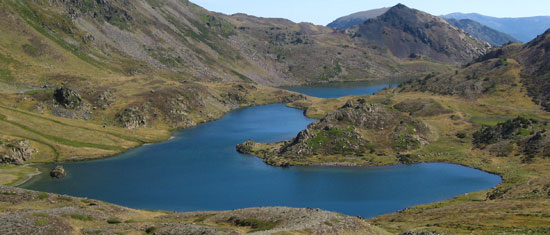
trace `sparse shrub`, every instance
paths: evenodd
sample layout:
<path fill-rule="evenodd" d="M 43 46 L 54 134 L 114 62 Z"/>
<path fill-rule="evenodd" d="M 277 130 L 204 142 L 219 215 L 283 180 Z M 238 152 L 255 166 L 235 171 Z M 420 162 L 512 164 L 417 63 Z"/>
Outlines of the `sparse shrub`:
<path fill-rule="evenodd" d="M 68 201 L 72 201 L 72 198 L 64 196 L 58 196 L 57 199 L 59 200 Z"/>
<path fill-rule="evenodd" d="M 33 216 L 40 217 L 47 217 L 48 215 L 46 213 L 42 212 L 36 212 L 38 213 L 34 213 Z"/>
<path fill-rule="evenodd" d="M 122 222 L 122 221 L 117 218 L 109 218 L 107 221 L 107 223 L 112 224 L 118 224 Z"/>
<path fill-rule="evenodd" d="M 147 228 L 145 232 L 148 234 L 152 234 L 152 233 L 156 232 L 156 228 L 154 227 L 150 227 L 148 228 Z"/>
<path fill-rule="evenodd" d="M 207 217 L 208 216 L 202 216 L 194 220 L 195 223 L 201 223 L 205 221 Z"/>
<path fill-rule="evenodd" d="M 508 62 L 506 58 L 502 58 L 497 62 L 497 66 L 507 66 L 508 64 Z"/>
<path fill-rule="evenodd" d="M 93 219 L 93 217 L 89 216 L 82 215 L 78 214 L 71 214 L 70 216 L 72 219 L 84 221 L 92 221 Z"/>
<path fill-rule="evenodd" d="M 467 134 L 463 132 L 460 132 L 456 134 L 457 138 L 463 139 L 467 137 Z"/>
<path fill-rule="evenodd" d="M 37 196 L 39 197 L 37 198 L 43 200 L 41 199 L 46 199 L 50 196 L 46 193 L 41 193 Z"/>
<path fill-rule="evenodd" d="M 264 231 L 273 229 L 279 222 L 280 221 L 265 221 L 251 218 L 243 219 L 236 219 L 233 217 L 231 217 L 230 220 L 232 223 L 233 221 L 236 226 L 247 227 L 251 227 L 252 229 L 250 232 Z"/>
<path fill-rule="evenodd" d="M 48 224 L 49 222 L 46 220 L 38 220 L 37 222 L 36 220 L 36 225 L 39 226 L 43 226 Z"/>

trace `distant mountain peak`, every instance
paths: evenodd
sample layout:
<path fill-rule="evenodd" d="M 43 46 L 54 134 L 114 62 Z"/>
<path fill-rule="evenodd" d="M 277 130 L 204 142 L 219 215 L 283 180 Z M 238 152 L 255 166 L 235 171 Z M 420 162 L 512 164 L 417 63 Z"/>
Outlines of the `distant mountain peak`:
<path fill-rule="evenodd" d="M 401 3 L 398 3 L 398 4 L 391 8 L 392 9 L 411 9 L 405 5 Z"/>
<path fill-rule="evenodd" d="M 350 28 L 349 32 L 354 37 L 369 43 L 375 43 L 390 50 L 394 56 L 405 58 L 428 58 L 434 60 L 452 64 L 458 64 L 465 63 L 483 54 L 490 48 L 489 44 L 473 37 L 462 30 L 450 24 L 442 18 L 414 9 L 408 7 L 402 4 L 398 4 L 390 9 L 385 13 L 376 18 L 369 19 L 362 24 Z"/>
<path fill-rule="evenodd" d="M 362 23 L 370 19 L 375 18 L 387 12 L 390 8 L 378 8 L 380 9 L 375 9 L 364 11 L 358 12 L 345 16 L 339 18 L 327 25 L 328 27 L 342 30 L 350 28 L 354 26 Z"/>

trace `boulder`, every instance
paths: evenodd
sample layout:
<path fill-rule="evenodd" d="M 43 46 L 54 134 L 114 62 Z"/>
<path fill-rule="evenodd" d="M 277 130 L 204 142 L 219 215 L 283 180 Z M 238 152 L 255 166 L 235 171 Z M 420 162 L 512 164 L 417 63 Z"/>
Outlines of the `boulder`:
<path fill-rule="evenodd" d="M 50 176 L 53 178 L 55 178 L 59 179 L 63 178 L 67 176 L 67 172 L 65 170 L 62 166 L 58 165 L 50 172 Z"/>

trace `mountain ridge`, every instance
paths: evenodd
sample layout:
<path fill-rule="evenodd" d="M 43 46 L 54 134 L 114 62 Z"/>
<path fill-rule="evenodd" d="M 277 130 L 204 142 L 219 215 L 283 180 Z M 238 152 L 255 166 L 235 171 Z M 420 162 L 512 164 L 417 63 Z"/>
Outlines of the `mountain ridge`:
<path fill-rule="evenodd" d="M 491 46 L 487 43 L 479 40 L 473 37 L 462 30 L 450 24 L 443 19 L 418 10 L 409 8 L 402 4 L 398 4 L 376 18 L 368 20 L 347 30 L 349 35 L 359 41 L 369 43 L 373 42 L 391 51 L 393 55 L 402 58 L 408 58 L 425 57 L 437 61 L 442 61 L 453 64 L 463 64 L 485 53 Z"/>
<path fill-rule="evenodd" d="M 360 24 L 369 19 L 375 18 L 383 14 L 388 11 L 391 7 L 386 7 L 384 8 L 374 9 L 355 13 L 345 16 L 339 18 L 328 24 L 327 27 L 343 30 L 354 26 Z"/>
<path fill-rule="evenodd" d="M 550 61 L 548 55 L 550 52 L 550 29 L 527 44 L 514 43 L 495 49 L 480 57 L 454 73 L 445 73 L 434 76 L 430 76 L 404 84 L 402 88 L 403 91 L 427 91 L 445 95 L 456 95 L 471 99 L 475 99 L 485 95 L 495 94 L 499 91 L 504 91 L 516 89 L 519 83 L 525 87 L 527 95 L 538 105 L 542 106 L 546 111 L 550 111 Z M 516 86 L 507 87 L 515 82 Z"/>
<path fill-rule="evenodd" d="M 483 41 L 487 42 L 496 47 L 499 47 L 505 44 L 515 42 L 519 42 L 518 40 L 511 36 L 507 34 L 503 33 L 481 24 L 475 21 L 468 19 L 457 20 L 453 18 L 448 18 L 446 21 L 453 25 L 464 30 L 468 33 L 477 38 Z"/>
<path fill-rule="evenodd" d="M 19 1 L 5 0 L 1 8 L 5 17 L 1 27 L 17 45 L 0 44 L 4 55 L 10 55 L 0 62 L 9 61 L 19 64 L 21 69 L 10 69 L 11 64 L 5 66 L 10 74 L 11 81 L 17 81 L 11 86 L 40 86 L 27 77 L 37 77 L 43 80 L 59 82 L 46 77 L 55 77 L 62 73 L 66 76 L 96 75 L 107 76 L 147 76 L 159 74 L 179 80 L 204 81 L 245 81 L 275 86 L 333 81 L 377 79 L 414 73 L 425 73 L 425 69 L 417 69 L 403 61 L 385 54 L 380 50 L 356 46 L 345 34 L 323 26 L 316 26 L 305 23 L 296 24 L 288 20 L 255 17 L 238 14 L 231 16 L 208 11 L 188 1 L 171 0 L 162 2 L 117 0 L 100 2 L 88 0 L 82 1 L 55 1 L 39 3 L 32 1 Z M 57 61 L 53 54 L 69 63 L 55 63 L 57 70 L 48 68 L 46 64 Z M 305 61 L 302 55 L 310 59 Z M 84 70 L 94 70 L 89 73 Z"/>
<path fill-rule="evenodd" d="M 494 29 L 501 32 L 506 33 L 523 42 L 526 43 L 534 39 L 545 31 L 550 27 L 550 16 L 517 17 L 518 18 L 510 17 L 502 18 L 487 16 L 477 13 L 452 13 L 441 16 L 445 18 L 466 19 L 470 19 Z"/>

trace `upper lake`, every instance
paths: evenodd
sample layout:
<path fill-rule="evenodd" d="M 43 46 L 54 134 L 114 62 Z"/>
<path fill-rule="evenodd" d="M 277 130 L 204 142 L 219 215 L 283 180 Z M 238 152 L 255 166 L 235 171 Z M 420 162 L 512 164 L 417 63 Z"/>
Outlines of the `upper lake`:
<path fill-rule="evenodd" d="M 305 94 L 310 96 L 322 98 L 337 98 L 352 95 L 358 96 L 363 95 L 368 95 L 373 94 L 385 88 L 398 86 L 400 82 L 406 81 L 403 79 L 391 79 L 393 80 L 372 81 L 350 82 L 325 83 L 312 85 L 302 86 L 285 86 L 281 88 Z"/>
<path fill-rule="evenodd" d="M 70 176 L 61 180 L 53 180 L 46 174 L 36 177 L 21 187 L 30 189 L 97 199 L 134 208 L 179 211 L 226 210 L 262 206 L 282 206 L 319 208 L 354 215 L 369 217 L 395 212 L 410 206 L 445 200 L 465 193 L 492 188 L 502 181 L 499 176 L 463 166 L 438 163 L 376 167 L 347 168 L 335 167 L 301 167 L 281 168 L 268 166 L 257 158 L 236 153 L 235 146 L 249 139 L 264 142 L 280 141 L 292 138 L 314 120 L 305 117 L 301 110 L 289 108 L 282 104 L 275 104 L 236 110 L 225 115 L 222 119 L 174 133 L 174 138 L 165 142 L 143 146 L 111 158 L 85 162 L 63 164 Z M 44 165 L 40 167 L 52 169 L 55 165 Z"/>

